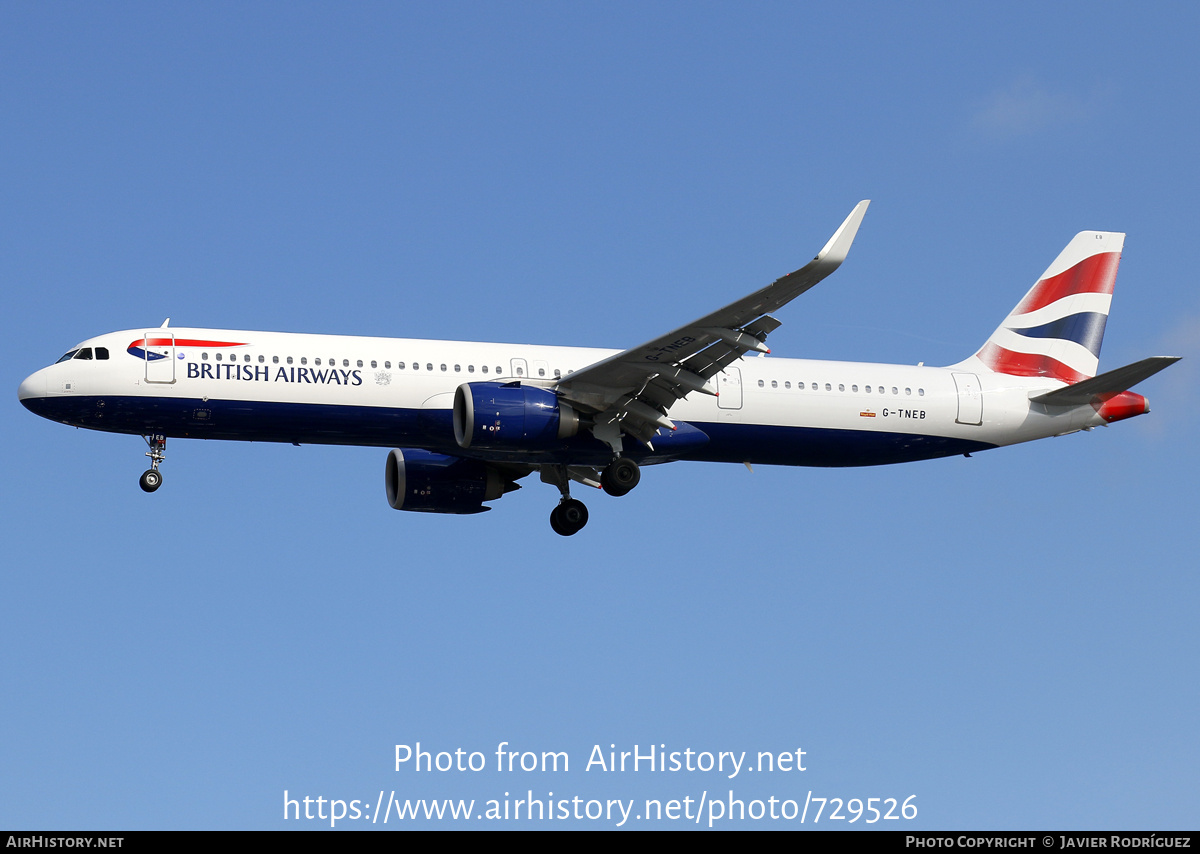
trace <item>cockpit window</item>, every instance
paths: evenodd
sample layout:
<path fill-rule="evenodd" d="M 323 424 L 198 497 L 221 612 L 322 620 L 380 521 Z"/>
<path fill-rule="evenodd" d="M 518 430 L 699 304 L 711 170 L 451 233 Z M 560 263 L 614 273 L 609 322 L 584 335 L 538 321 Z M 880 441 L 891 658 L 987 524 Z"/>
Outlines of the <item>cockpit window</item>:
<path fill-rule="evenodd" d="M 93 353 L 92 348 L 82 348 L 77 351 L 74 359 L 85 360 L 91 360 L 93 357 Z"/>
<path fill-rule="evenodd" d="M 72 359 L 78 351 L 78 349 L 75 349 L 68 352 L 58 359 L 55 364 L 63 362 Z"/>
<path fill-rule="evenodd" d="M 109 352 L 107 348 L 101 347 L 97 347 L 95 350 L 95 355 L 97 360 L 108 360 L 109 356 Z"/>

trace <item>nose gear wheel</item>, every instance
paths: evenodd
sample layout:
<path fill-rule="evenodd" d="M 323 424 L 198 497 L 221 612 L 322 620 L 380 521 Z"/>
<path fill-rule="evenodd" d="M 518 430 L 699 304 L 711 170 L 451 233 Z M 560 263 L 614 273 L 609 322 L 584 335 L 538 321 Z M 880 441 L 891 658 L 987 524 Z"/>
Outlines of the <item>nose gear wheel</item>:
<path fill-rule="evenodd" d="M 151 468 L 144 472 L 139 479 L 139 486 L 145 493 L 153 493 L 161 486 L 163 478 L 158 468 L 165 458 L 166 437 L 161 435 L 142 436 L 150 449 L 146 454 L 151 460 Z"/>

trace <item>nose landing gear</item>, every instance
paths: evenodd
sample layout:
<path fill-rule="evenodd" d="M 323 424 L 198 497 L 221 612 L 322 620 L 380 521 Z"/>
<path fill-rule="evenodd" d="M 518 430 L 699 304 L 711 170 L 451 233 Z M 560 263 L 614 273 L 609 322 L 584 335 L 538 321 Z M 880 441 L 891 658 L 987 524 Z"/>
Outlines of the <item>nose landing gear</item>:
<path fill-rule="evenodd" d="M 166 437 L 158 434 L 143 437 L 150 449 L 145 456 L 151 457 L 151 468 L 144 472 L 139 479 L 140 488 L 147 493 L 154 493 L 162 484 L 162 476 L 158 469 L 159 465 L 165 458 Z"/>

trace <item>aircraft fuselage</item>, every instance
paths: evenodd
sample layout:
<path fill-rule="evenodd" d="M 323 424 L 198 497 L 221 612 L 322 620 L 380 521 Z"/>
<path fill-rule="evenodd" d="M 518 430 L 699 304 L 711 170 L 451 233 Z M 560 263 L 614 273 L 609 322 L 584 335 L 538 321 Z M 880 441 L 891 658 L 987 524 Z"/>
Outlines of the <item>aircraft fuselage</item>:
<path fill-rule="evenodd" d="M 455 441 L 450 417 L 455 390 L 464 383 L 518 382 L 552 388 L 556 380 L 619 352 L 585 348 L 177 328 L 110 333 L 81 343 L 75 350 L 91 349 L 94 358 L 65 360 L 32 374 L 21 386 L 20 397 L 29 410 L 60 423 L 110 432 L 185 438 L 418 448 L 486 460 L 604 465 L 613 453 L 589 434 L 564 440 L 560 447 L 519 453 L 463 450 Z M 1031 391 L 1059 386 L 1041 380 L 934 367 L 791 359 L 770 357 L 744 359 L 709 382 L 718 396 L 693 393 L 670 411 L 679 428 L 656 437 L 649 447 L 629 447 L 628 455 L 644 464 L 679 459 L 803 466 L 875 465 L 948 456 L 1040 438 L 1106 423 L 1092 406 L 1050 412 L 1029 402 Z M 162 338 L 160 360 L 129 352 L 146 339 Z"/>

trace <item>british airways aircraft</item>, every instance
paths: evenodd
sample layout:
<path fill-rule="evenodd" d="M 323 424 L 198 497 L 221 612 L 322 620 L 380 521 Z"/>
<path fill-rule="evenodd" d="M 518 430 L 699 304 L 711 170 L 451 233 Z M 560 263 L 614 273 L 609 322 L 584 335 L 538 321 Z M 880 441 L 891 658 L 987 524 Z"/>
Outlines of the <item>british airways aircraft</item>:
<path fill-rule="evenodd" d="M 460 514 L 480 513 L 534 471 L 562 493 L 549 521 L 555 533 L 575 535 L 589 520 L 586 506 L 569 494 L 572 481 L 622 496 L 639 484 L 641 466 L 684 460 L 799 466 L 865 466 L 945 457 L 1084 430 L 1149 412 L 1147 400 L 1127 389 L 1173 363 L 1178 357 L 1153 357 L 1097 376 L 1099 354 L 1125 235 L 1091 231 L 1078 234 L 978 351 L 957 365 L 937 367 L 745 357 L 770 353 L 764 341 L 780 324 L 773 313 L 835 271 L 846 256 L 870 202 L 858 204 L 811 263 L 740 300 L 635 348 L 619 351 L 547 346 L 217 330 L 169 327 L 114 332 L 84 341 L 20 384 L 19 399 L 34 414 L 77 427 L 143 436 L 151 465 L 140 479 L 143 491 L 158 490 L 167 437 L 391 447 L 385 466 L 386 500 L 397 510 Z"/>

